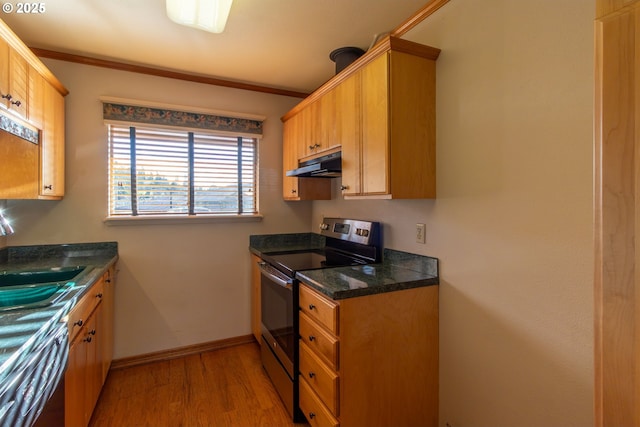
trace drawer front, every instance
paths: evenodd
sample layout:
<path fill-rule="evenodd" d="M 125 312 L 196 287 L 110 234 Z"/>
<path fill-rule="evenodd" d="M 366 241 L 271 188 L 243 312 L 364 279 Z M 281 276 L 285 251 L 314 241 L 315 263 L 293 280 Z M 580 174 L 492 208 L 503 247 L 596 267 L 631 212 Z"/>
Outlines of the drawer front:
<path fill-rule="evenodd" d="M 335 427 L 339 427 L 339 422 L 322 403 L 304 379 L 299 382 L 299 405 L 307 420 L 312 427 L 325 427 L 330 426 Z"/>
<path fill-rule="evenodd" d="M 338 339 L 334 336 L 327 332 L 307 316 L 303 313 L 299 313 L 299 329 L 301 342 L 305 344 L 313 351 L 326 361 L 331 368 L 337 370 L 338 366 Z"/>
<path fill-rule="evenodd" d="M 337 335 L 338 333 L 338 323 L 339 305 L 333 301 L 320 295 L 316 292 L 303 285 L 299 289 L 299 305 L 301 310 L 306 314 Z"/>
<path fill-rule="evenodd" d="M 99 279 L 88 291 L 75 306 L 69 314 L 68 326 L 69 330 L 69 340 L 71 342 L 80 330 L 96 307 L 101 302 L 104 291 L 104 283 L 102 279 Z"/>
<path fill-rule="evenodd" d="M 339 377 L 337 373 L 332 370 L 315 355 L 304 343 L 300 343 L 300 351 L 299 370 L 300 374 L 328 408 L 334 415 L 339 415 L 338 407 Z"/>

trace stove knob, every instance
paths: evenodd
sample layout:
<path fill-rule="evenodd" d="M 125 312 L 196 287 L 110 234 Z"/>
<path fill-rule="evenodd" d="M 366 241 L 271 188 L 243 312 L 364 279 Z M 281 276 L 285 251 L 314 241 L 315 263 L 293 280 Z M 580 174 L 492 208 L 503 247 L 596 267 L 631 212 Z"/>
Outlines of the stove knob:
<path fill-rule="evenodd" d="M 323 230 L 328 230 L 329 228 L 329 224 L 325 223 L 321 223 L 320 225 L 320 229 Z"/>
<path fill-rule="evenodd" d="M 363 229 L 357 228 L 355 234 L 359 236 L 366 237 L 369 235 L 369 230 L 365 229 Z"/>

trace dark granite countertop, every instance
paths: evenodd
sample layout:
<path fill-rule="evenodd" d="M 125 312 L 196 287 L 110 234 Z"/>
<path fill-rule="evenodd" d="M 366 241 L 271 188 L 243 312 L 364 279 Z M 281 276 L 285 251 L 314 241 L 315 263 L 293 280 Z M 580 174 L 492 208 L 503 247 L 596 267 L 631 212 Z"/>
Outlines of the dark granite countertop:
<path fill-rule="evenodd" d="M 306 250 L 322 248 L 325 246 L 325 237 L 314 233 L 291 233 L 289 234 L 250 235 L 249 247 L 251 252 L 259 256 L 263 253 L 270 253 L 288 251 Z"/>
<path fill-rule="evenodd" d="M 45 307 L 0 312 L 0 384 L 15 370 L 19 368 L 39 341 L 66 316 L 84 294 L 118 259 L 118 250 L 116 241 L 115 242 L 91 243 L 8 247 L 0 249 L 0 272 L 9 271 L 24 271 L 73 266 L 87 266 L 84 270 L 53 304 Z"/>
<path fill-rule="evenodd" d="M 354 266 L 335 267 L 297 272 L 296 277 L 302 282 L 335 300 L 355 297 L 439 284 L 439 276 L 438 259 L 390 249 L 383 249 L 383 263 Z M 259 256 L 264 253 L 321 248 L 324 244 L 322 236 L 312 233 L 265 235 L 250 236 L 250 251 Z"/>

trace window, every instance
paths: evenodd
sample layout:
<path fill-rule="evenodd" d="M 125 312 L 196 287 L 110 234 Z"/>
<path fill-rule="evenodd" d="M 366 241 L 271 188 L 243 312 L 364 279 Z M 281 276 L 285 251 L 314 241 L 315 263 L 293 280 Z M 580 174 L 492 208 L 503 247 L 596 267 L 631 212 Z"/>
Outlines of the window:
<path fill-rule="evenodd" d="M 141 101 L 102 97 L 103 117 L 108 128 L 109 162 L 109 187 L 108 220 L 136 220 L 190 218 L 200 217 L 204 222 L 213 218 L 258 219 L 258 142 L 262 134 L 264 117 L 240 113 L 231 113 L 179 106 L 172 106 Z"/>
<path fill-rule="evenodd" d="M 242 136 L 231 136 L 226 132 L 212 132 L 196 129 L 177 129 L 134 124 L 108 123 L 109 155 L 109 217 L 125 216 L 254 215 L 258 213 L 257 180 L 257 138 Z"/>

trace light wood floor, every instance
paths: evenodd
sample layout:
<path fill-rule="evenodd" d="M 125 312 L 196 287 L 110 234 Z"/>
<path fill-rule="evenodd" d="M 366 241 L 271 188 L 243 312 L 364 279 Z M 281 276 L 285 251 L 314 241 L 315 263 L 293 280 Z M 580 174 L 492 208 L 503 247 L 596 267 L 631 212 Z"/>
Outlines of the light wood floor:
<path fill-rule="evenodd" d="M 208 426 L 256 427 L 305 426 L 305 424 L 294 424 L 290 419 L 278 395 L 262 367 L 258 344 L 250 343 L 181 358 L 110 371 L 89 427 L 142 427 L 187 427 Z"/>

